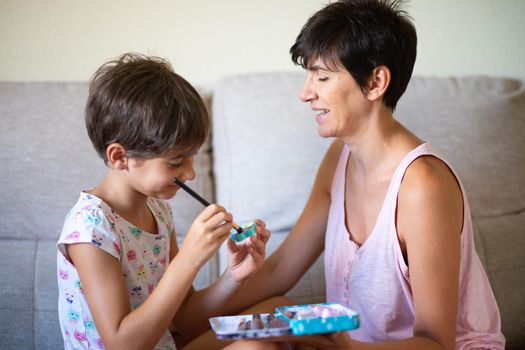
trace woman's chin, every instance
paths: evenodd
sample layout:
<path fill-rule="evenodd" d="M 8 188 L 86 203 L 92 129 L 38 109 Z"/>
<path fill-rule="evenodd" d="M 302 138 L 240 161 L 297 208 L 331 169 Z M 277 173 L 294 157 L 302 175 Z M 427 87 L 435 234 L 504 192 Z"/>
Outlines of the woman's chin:
<path fill-rule="evenodd" d="M 328 138 L 334 136 L 330 131 L 325 129 L 320 126 L 319 126 L 317 130 L 319 136 L 324 138 Z"/>

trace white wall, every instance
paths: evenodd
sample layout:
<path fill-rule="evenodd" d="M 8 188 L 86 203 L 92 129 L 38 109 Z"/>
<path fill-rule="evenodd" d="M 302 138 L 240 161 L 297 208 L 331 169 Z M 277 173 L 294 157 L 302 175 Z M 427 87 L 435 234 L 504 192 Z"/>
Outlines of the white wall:
<path fill-rule="evenodd" d="M 17 81 L 38 81 L 55 80 L 64 81 L 87 80 L 100 64 L 126 51 L 136 51 L 168 58 L 178 72 L 196 85 L 210 87 L 227 74 L 255 71 L 294 70 L 288 51 L 300 29 L 310 15 L 324 5 L 327 0 L 150 0 L 0 0 L 0 80 Z M 481 74 L 497 76 L 525 77 L 525 0 L 412 0 L 407 7 L 415 21 L 419 37 L 418 57 L 415 69 L 415 74 L 436 76 Z"/>

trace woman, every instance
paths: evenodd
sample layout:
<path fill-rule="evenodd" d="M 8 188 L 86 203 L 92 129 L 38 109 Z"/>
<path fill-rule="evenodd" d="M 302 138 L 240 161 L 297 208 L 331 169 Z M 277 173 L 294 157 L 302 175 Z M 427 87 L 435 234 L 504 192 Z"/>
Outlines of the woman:
<path fill-rule="evenodd" d="M 336 138 L 322 161 L 310 196 L 300 218 L 283 244 L 245 284 L 233 298 L 232 312 L 266 298 L 284 293 L 291 288 L 324 250 L 327 301 L 343 303 L 360 314 L 361 327 L 354 331 L 331 337 L 331 341 L 308 338 L 304 342 L 317 341 L 318 346 L 331 345 L 357 349 L 466 349 L 477 348 L 504 349 L 504 339 L 501 333 L 499 311 L 486 275 L 474 248 L 470 211 L 463 188 L 449 164 L 427 144 L 394 119 L 393 112 L 410 79 L 415 61 L 417 38 L 415 28 L 398 1 L 348 0 L 331 3 L 311 17 L 303 28 L 291 50 L 292 60 L 306 69 L 307 77 L 299 97 L 314 110 L 319 136 Z"/>

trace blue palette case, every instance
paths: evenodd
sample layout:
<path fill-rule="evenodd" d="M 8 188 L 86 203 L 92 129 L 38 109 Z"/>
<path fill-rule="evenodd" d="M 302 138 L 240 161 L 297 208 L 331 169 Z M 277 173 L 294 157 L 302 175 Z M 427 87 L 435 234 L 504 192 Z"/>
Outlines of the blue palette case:
<path fill-rule="evenodd" d="M 274 337 L 288 335 L 293 335 L 298 336 L 312 334 L 318 334 L 352 330 L 359 327 L 359 318 L 356 312 L 338 303 L 322 303 L 320 304 L 310 304 L 282 307 L 276 308 L 276 314 L 259 314 L 232 316 L 218 317 L 210 318 L 210 324 L 218 339 L 248 339 Z"/>

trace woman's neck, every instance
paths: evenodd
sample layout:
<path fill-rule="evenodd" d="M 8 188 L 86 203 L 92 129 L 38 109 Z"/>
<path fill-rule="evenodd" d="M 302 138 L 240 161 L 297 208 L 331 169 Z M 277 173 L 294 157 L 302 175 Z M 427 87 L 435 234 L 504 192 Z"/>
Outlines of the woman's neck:
<path fill-rule="evenodd" d="M 390 110 L 382 110 L 382 112 L 371 115 L 357 132 L 353 135 L 343 137 L 343 141 L 349 146 L 351 154 L 350 162 L 352 167 L 364 175 L 383 174 L 391 171 L 408 152 L 423 142 L 414 135 L 398 122 L 394 118 Z"/>

